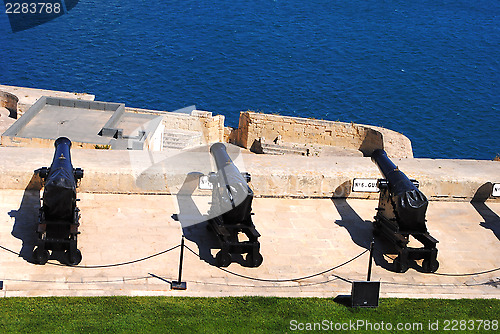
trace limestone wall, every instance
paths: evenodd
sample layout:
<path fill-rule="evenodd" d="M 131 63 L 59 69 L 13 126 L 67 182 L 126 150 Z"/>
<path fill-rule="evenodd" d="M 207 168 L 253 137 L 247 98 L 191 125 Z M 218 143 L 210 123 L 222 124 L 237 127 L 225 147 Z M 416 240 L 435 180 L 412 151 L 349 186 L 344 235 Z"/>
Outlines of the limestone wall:
<path fill-rule="evenodd" d="M 83 168 L 86 172 L 79 191 L 84 192 L 115 193 L 140 193 L 177 194 L 196 173 L 207 174 L 214 170 L 213 159 L 206 148 L 194 151 L 165 150 L 160 152 L 150 152 L 135 150 L 87 150 L 75 149 L 71 151 L 73 166 Z M 299 156 L 259 155 L 228 147 L 228 153 L 241 172 L 250 172 L 252 181 L 250 183 L 256 196 L 263 197 L 355 198 L 378 199 L 379 193 L 352 192 L 352 183 L 354 178 L 370 178 L 377 179 L 382 177 L 376 165 L 368 157 L 342 157 L 314 158 Z M 498 172 L 500 162 L 490 161 L 439 159 L 413 159 L 392 159 L 407 176 L 420 182 L 420 190 L 432 201 L 470 201 L 473 197 L 494 202 L 500 202 L 500 197 L 491 198 L 493 184 L 500 183 Z M 54 148 L 26 148 L 0 147 L 0 189 L 20 190 L 29 188 L 34 176 L 33 171 L 38 168 L 50 165 L 54 152 Z M 211 191 L 196 189 L 196 181 L 192 189 L 195 195 L 210 195 Z"/>
<path fill-rule="evenodd" d="M 230 142 L 245 148 L 250 148 L 254 142 L 262 137 L 271 141 L 280 136 L 283 143 L 312 144 L 359 150 L 366 156 L 370 155 L 373 150 L 379 148 L 385 149 L 390 157 L 401 158 L 409 158 L 413 157 L 410 139 L 394 131 L 378 127 L 357 124 L 293 117 L 258 113 L 246 111 L 240 113 L 239 127 L 228 135 Z"/>
<path fill-rule="evenodd" d="M 163 125 L 168 129 L 173 129 L 199 132 L 203 133 L 204 141 L 207 143 L 212 143 L 222 141 L 224 141 L 224 116 L 220 115 L 213 116 L 211 112 L 197 110 L 193 110 L 190 114 L 151 110 L 135 108 L 131 108 L 125 107 L 127 112 L 147 113 L 159 115 L 163 116 Z"/>

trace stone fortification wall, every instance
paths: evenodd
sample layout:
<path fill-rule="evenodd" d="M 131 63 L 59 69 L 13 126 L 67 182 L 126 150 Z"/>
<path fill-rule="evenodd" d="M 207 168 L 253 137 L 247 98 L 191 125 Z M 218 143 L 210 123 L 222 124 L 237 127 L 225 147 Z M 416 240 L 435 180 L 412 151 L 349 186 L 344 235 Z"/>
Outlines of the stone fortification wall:
<path fill-rule="evenodd" d="M 193 151 L 165 150 L 161 152 L 150 152 L 135 150 L 72 150 L 71 154 L 74 166 L 83 168 L 85 172 L 79 191 L 83 192 L 114 193 L 135 193 L 178 194 L 194 173 L 207 174 L 214 170 L 211 156 L 207 148 Z M 382 178 L 377 166 L 368 157 L 345 157 L 313 158 L 289 155 L 258 155 L 228 147 L 228 153 L 240 170 L 251 174 L 251 185 L 256 196 L 263 197 L 355 198 L 378 199 L 379 193 L 352 192 L 353 178 Z M 492 191 L 492 183 L 500 183 L 498 172 L 500 162 L 490 161 L 439 159 L 413 159 L 392 159 L 408 177 L 419 181 L 421 190 L 431 201 L 469 201 L 473 198 L 481 197 L 488 198 Z M 50 165 L 54 152 L 54 148 L 26 148 L 0 147 L 0 189 L 22 190 L 32 188 L 32 182 L 37 181 L 33 171 L 40 167 Z M 198 190 L 195 183 L 192 190 L 194 195 L 211 195 L 210 190 Z M 500 202 L 500 197 L 494 197 L 488 201 Z"/>
<path fill-rule="evenodd" d="M 205 144 L 224 141 L 224 116 L 220 115 L 213 116 L 211 112 L 197 110 L 193 110 L 190 114 L 150 110 L 125 107 L 127 112 L 147 113 L 161 115 L 163 118 L 163 123 L 166 129 L 191 131 L 196 132 L 201 132 L 203 135 L 203 139 Z"/>
<path fill-rule="evenodd" d="M 126 108 L 127 112 L 148 113 L 162 116 L 165 129 L 187 131 L 201 133 L 200 144 L 209 144 L 215 142 L 230 142 L 244 148 L 250 149 L 254 143 L 264 138 L 267 142 L 271 142 L 278 138 L 280 143 L 297 145 L 320 147 L 331 147 L 340 151 L 344 150 L 346 156 L 348 152 L 359 152 L 368 157 L 375 148 L 384 148 L 389 156 L 395 158 L 409 158 L 413 157 L 410 140 L 402 134 L 379 127 L 349 123 L 328 121 L 251 112 L 244 112 L 240 113 L 239 128 L 235 130 L 224 127 L 224 116 L 220 115 L 213 116 L 212 112 L 194 110 L 190 113 L 180 113 L 131 108 Z M 61 92 L 38 89 L 0 85 L 0 91 L 4 92 L 0 97 L 3 104 L 8 105 L 9 111 L 17 107 L 18 117 L 42 96 L 73 98 L 93 101 L 95 96 L 88 94 Z"/>
<path fill-rule="evenodd" d="M 367 157 L 377 148 L 385 149 L 390 157 L 399 158 L 409 158 L 413 157 L 410 139 L 394 131 L 374 126 L 294 117 L 258 113 L 246 111 L 240 113 L 239 127 L 228 135 L 230 142 L 245 148 L 251 148 L 254 143 L 262 138 L 272 141 L 279 137 L 282 142 L 286 143 L 319 145 L 358 150 L 362 152 Z"/>

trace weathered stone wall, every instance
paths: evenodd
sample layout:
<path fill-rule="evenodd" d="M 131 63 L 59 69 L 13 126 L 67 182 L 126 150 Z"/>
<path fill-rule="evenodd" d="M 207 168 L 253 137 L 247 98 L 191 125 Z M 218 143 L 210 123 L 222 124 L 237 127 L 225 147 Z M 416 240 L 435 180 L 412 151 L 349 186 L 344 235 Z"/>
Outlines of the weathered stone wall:
<path fill-rule="evenodd" d="M 7 92 L 1 91 L 0 92 L 0 108 L 2 107 L 7 109 L 10 112 L 9 117 L 16 119 L 17 119 L 18 101 L 19 101 L 18 97 L 13 94 Z"/>
<path fill-rule="evenodd" d="M 245 148 L 250 148 L 255 141 L 263 137 L 271 141 L 280 136 L 282 141 L 286 143 L 311 144 L 359 150 L 366 156 L 370 155 L 374 149 L 380 148 L 385 149 L 390 157 L 403 158 L 409 158 L 413 157 L 410 139 L 394 131 L 378 127 L 349 123 L 302 118 L 251 112 L 240 112 L 239 129 L 234 129 L 228 137 L 230 142 Z"/>
<path fill-rule="evenodd" d="M 379 193 L 352 192 L 352 184 L 353 178 L 381 178 L 381 174 L 375 164 L 368 157 L 343 157 L 313 158 L 300 156 L 258 155 L 228 147 L 228 152 L 240 171 L 250 173 L 252 177 L 250 184 L 256 196 L 263 197 L 353 198 L 378 199 Z M 177 194 L 193 171 L 207 174 L 215 169 L 212 165 L 213 159 L 205 146 L 205 149 L 194 151 L 165 150 L 160 152 L 150 152 L 135 150 L 71 150 L 73 165 L 85 169 L 85 176 L 78 191 L 85 192 L 114 193 L 140 193 Z M 419 180 L 420 188 L 430 201 L 470 201 L 474 199 L 500 203 L 500 197 L 491 197 L 493 183 L 499 183 L 498 174 L 499 162 L 477 160 L 427 159 L 392 159 L 409 178 Z M 33 170 L 51 164 L 54 150 L 53 148 L 26 148 L 0 147 L 0 189 L 22 190 L 28 188 L 33 177 Z M 211 195 L 210 191 L 197 189 L 193 186 L 194 195 Z"/>
<path fill-rule="evenodd" d="M 224 141 L 224 116 L 220 115 L 213 116 L 211 112 L 197 110 L 193 110 L 190 114 L 161 111 L 150 110 L 126 107 L 126 112 L 147 113 L 161 115 L 163 119 L 164 128 L 199 132 L 203 133 L 203 139 L 207 144 L 217 142 Z"/>
<path fill-rule="evenodd" d="M 357 150 L 368 156 L 376 148 L 384 148 L 390 157 L 401 158 L 413 157 L 410 140 L 402 134 L 379 127 L 349 123 L 337 122 L 249 112 L 240 113 L 239 129 L 224 128 L 224 116 L 220 115 L 213 116 L 211 112 L 195 110 L 188 114 L 132 108 L 126 108 L 128 112 L 148 113 L 160 115 L 164 118 L 163 123 L 165 128 L 199 132 L 203 134 L 203 142 L 207 144 L 220 141 L 234 143 L 245 148 L 250 148 L 255 141 L 261 138 L 271 141 L 280 136 L 281 142 L 296 144 L 326 146 L 342 149 Z M 18 117 L 42 95 L 68 97 L 76 97 L 77 99 L 94 100 L 94 95 L 53 91 L 0 85 L 0 100 L 11 110 L 17 108 Z M 16 96 L 20 97 L 16 101 Z"/>

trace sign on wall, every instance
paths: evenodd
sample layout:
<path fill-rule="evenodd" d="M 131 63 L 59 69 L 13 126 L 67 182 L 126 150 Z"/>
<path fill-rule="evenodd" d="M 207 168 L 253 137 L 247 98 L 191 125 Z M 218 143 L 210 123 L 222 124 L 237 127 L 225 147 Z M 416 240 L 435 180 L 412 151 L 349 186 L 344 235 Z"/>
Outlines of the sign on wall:
<path fill-rule="evenodd" d="M 377 186 L 377 179 L 358 178 L 354 178 L 356 179 L 353 179 L 353 184 L 352 191 L 355 192 L 379 192 L 379 188 Z"/>
<path fill-rule="evenodd" d="M 500 197 L 500 183 L 496 183 L 498 184 L 493 184 L 493 188 L 492 195 L 494 197 Z"/>
<path fill-rule="evenodd" d="M 199 181 L 199 186 L 198 184 L 199 189 L 204 190 L 212 190 L 213 188 L 212 184 L 209 180 L 209 176 L 207 175 L 202 175 L 204 176 L 200 176 Z"/>

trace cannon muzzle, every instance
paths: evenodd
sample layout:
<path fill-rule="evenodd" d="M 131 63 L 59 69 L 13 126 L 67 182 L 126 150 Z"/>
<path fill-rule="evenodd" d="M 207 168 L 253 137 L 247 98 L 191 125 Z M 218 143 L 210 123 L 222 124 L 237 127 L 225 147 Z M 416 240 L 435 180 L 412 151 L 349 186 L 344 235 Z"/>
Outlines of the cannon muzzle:
<path fill-rule="evenodd" d="M 233 185 L 231 186 L 240 185 L 244 185 L 247 189 L 248 187 L 246 180 L 235 165 L 227 153 L 226 146 L 221 143 L 216 143 L 211 146 L 210 151 L 215 161 L 217 169 L 224 179 L 226 185 Z"/>
<path fill-rule="evenodd" d="M 388 157 L 385 151 L 380 149 L 376 149 L 373 153 L 371 158 L 373 162 L 375 162 L 384 177 L 388 182 L 389 190 L 394 194 L 399 194 L 405 192 L 409 190 L 417 190 L 417 188 L 413 182 L 402 172 L 399 169 Z"/>

